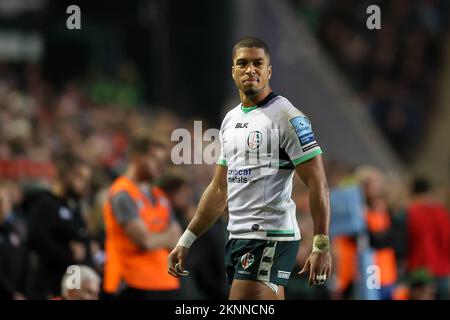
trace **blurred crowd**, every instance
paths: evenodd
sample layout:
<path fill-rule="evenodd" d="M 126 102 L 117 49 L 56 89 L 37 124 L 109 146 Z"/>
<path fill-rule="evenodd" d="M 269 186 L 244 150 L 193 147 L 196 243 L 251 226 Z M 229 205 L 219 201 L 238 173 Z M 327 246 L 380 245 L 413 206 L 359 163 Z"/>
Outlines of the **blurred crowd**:
<path fill-rule="evenodd" d="M 436 109 L 436 96 L 442 63 L 441 54 L 450 15 L 450 2 L 446 0 L 416 0 L 376 1 L 342 0 L 329 1 L 321 0 L 294 0 L 300 16 L 321 41 L 329 55 L 347 78 L 367 106 L 368 110 L 400 156 L 405 160 L 410 160 L 414 155 L 412 146 L 417 145 L 425 135 Z M 378 5 L 381 10 L 381 30 L 369 30 L 366 26 L 366 20 L 371 16 L 365 12 L 370 5 Z"/>
<path fill-rule="evenodd" d="M 314 299 L 380 299 L 384 300 L 429 299 L 450 299 L 450 191 L 448 187 L 434 186 L 424 177 L 403 177 L 394 172 L 384 172 L 380 169 L 372 166 L 353 166 L 340 162 L 326 161 L 326 167 L 331 193 L 357 188 L 362 192 L 362 214 L 363 228 L 359 229 L 343 228 L 331 223 L 333 267 L 332 281 L 327 288 L 308 288 L 303 278 L 293 278 L 289 290 L 294 298 Z M 312 221 L 309 210 L 307 193 L 298 191 L 303 186 L 297 186 L 294 198 L 297 204 L 303 246 L 301 246 L 298 257 L 298 265 L 302 265 L 311 249 L 307 244 L 312 241 Z M 351 226 L 358 217 L 354 216 L 342 222 Z M 332 204 L 332 220 L 339 219 L 333 213 L 333 208 L 337 208 L 337 204 Z M 371 295 L 370 283 L 375 289 Z M 338 232 L 332 228 L 340 228 Z M 375 277 L 370 276 L 376 273 Z"/>
<path fill-rule="evenodd" d="M 187 119 L 166 109 L 140 104 L 139 91 L 134 92 L 124 78 L 94 78 L 75 80 L 58 88 L 42 79 L 39 65 L 13 66 L 0 62 L 0 299 L 111 299 L 101 289 L 105 260 L 105 227 L 102 210 L 110 185 L 127 167 L 127 148 L 130 140 L 137 136 L 150 135 L 165 145 L 167 154 L 177 142 L 170 139 L 173 129 L 185 128 L 193 134 L 193 119 Z M 402 177 L 386 175 L 376 168 L 366 167 L 354 168 L 342 163 L 333 163 L 329 158 L 326 164 L 331 189 L 354 183 L 364 190 L 366 227 L 364 234 L 374 252 L 374 262 L 381 270 L 381 299 L 429 299 L 449 297 L 450 258 L 450 235 L 449 194 L 432 186 L 424 179 L 415 179 L 411 186 Z M 213 228 L 193 245 L 186 266 L 192 275 L 181 279 L 181 297 L 188 299 L 226 299 L 228 292 L 223 264 L 223 249 L 226 238 L 226 214 Z M 358 282 L 358 242 L 361 235 L 346 234 L 334 237 L 335 273 L 328 286 L 309 287 L 303 277 L 292 277 L 287 293 L 287 299 L 359 299 L 354 285 Z M 200 195 L 213 176 L 214 165 L 173 165 L 168 161 L 157 184 L 165 191 L 172 208 L 174 217 L 184 229 L 192 218 Z M 300 270 L 311 249 L 312 225 L 308 204 L 308 192 L 296 177 L 293 198 L 297 205 L 302 237 L 296 269 Z M 66 287 L 67 267 L 78 264 L 87 280 L 80 295 Z M 202 153 L 202 145 L 193 151 Z M 209 127 L 203 121 L 203 131 Z"/>
<path fill-rule="evenodd" d="M 133 65 L 120 66 L 118 77 L 101 76 L 70 82 L 59 88 L 43 80 L 40 65 L 14 65 L 0 62 L 0 231 L 0 239 L 9 238 L 11 243 L 0 241 L 0 296 L 12 298 L 24 297 L 41 299 L 58 295 L 59 287 L 62 276 L 69 265 L 78 264 L 90 266 L 101 276 L 105 259 L 104 248 L 105 228 L 102 215 L 102 208 L 110 185 L 127 167 L 127 147 L 130 140 L 137 136 L 148 135 L 164 144 L 170 158 L 170 150 L 179 141 L 171 141 L 171 133 L 178 128 L 185 128 L 194 136 L 194 119 L 185 119 L 166 109 L 138 104 L 143 98 L 126 80 L 133 76 Z M 215 168 L 206 164 L 175 166 L 169 161 L 162 180 L 157 182 L 166 188 L 175 214 L 181 225 L 185 227 L 191 218 L 197 201 L 213 174 Z M 202 278 L 203 274 L 198 269 L 191 272 L 200 281 L 186 280 L 189 297 L 206 298 L 205 288 L 212 286 Z M 192 260 L 201 259 L 206 252 L 201 243 L 193 248 Z M 226 284 L 217 285 L 212 281 L 218 297 L 226 297 Z M 71 211 L 52 212 L 55 202 L 59 201 Z M 75 211 L 77 223 L 63 224 Z M 53 197 L 62 193 L 60 189 L 69 190 L 71 197 Z M 192 160 L 195 152 L 203 152 L 202 145 L 193 145 Z M 225 228 L 217 240 L 220 248 L 225 238 Z M 79 162 L 83 163 L 83 170 L 78 171 L 73 167 Z M 208 129 L 207 122 L 202 121 L 203 130 Z M 213 255 L 221 261 L 220 255 Z"/>

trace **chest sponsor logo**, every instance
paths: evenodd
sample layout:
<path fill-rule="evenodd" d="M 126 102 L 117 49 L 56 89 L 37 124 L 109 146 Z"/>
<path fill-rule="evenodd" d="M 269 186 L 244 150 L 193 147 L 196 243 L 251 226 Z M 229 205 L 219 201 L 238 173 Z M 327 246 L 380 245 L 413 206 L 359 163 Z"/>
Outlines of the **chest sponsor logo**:
<path fill-rule="evenodd" d="M 247 139 L 247 143 L 250 148 L 251 149 L 253 150 L 258 148 L 261 144 L 262 140 L 262 133 L 258 131 L 254 131 L 250 132 Z"/>
<path fill-rule="evenodd" d="M 254 255 L 251 253 L 247 253 L 241 257 L 240 261 L 242 266 L 244 270 L 247 269 L 253 264 L 254 260 Z"/>
<path fill-rule="evenodd" d="M 227 179 L 228 183 L 246 183 L 250 180 L 248 178 L 250 177 L 252 173 L 252 169 L 228 169 L 227 175 Z"/>

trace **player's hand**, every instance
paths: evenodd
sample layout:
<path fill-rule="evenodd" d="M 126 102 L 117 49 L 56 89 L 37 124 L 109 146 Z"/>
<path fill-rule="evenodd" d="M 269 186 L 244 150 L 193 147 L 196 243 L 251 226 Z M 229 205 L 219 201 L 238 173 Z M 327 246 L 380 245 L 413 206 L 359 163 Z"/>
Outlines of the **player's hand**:
<path fill-rule="evenodd" d="M 185 247 L 181 246 L 176 246 L 169 255 L 168 258 L 168 273 L 173 276 L 176 277 L 182 276 L 186 276 L 190 273 L 184 269 L 185 265 L 185 259 L 187 255 L 189 249 Z"/>
<path fill-rule="evenodd" d="M 324 284 L 326 280 L 330 277 L 331 273 L 331 255 L 329 251 L 325 252 L 312 252 L 307 259 L 303 268 L 298 274 L 300 275 L 309 271 L 309 278 L 308 282 L 310 286 L 313 284 L 320 285 Z"/>

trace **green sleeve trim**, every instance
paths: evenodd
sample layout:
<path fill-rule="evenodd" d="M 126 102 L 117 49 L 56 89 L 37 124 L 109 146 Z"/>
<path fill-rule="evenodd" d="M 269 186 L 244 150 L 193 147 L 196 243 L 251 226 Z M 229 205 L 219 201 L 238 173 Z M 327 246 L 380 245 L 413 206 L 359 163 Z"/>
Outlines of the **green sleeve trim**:
<path fill-rule="evenodd" d="M 241 106 L 241 110 L 245 113 L 247 113 L 259 107 L 257 106 L 247 107 Z"/>
<path fill-rule="evenodd" d="M 319 147 L 319 149 L 313 152 L 299 158 L 292 161 L 295 164 L 293 165 L 297 165 L 300 164 L 317 156 L 323 153 L 321 149 Z"/>
<path fill-rule="evenodd" d="M 227 161 L 223 159 L 219 159 L 217 163 L 219 165 L 223 166 L 227 166 Z"/>

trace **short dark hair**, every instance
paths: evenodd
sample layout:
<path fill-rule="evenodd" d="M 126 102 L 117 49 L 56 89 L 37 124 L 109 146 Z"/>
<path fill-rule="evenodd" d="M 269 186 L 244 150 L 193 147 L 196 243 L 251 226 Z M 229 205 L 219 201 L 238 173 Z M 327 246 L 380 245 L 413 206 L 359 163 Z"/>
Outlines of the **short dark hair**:
<path fill-rule="evenodd" d="M 136 137 L 132 138 L 129 144 L 128 151 L 129 151 L 129 155 L 144 155 L 148 153 L 151 149 L 156 148 L 163 148 L 164 150 L 165 146 L 164 143 L 152 137 L 148 136 L 138 136 L 140 137 Z"/>
<path fill-rule="evenodd" d="M 264 50 L 266 55 L 267 55 L 269 62 L 270 60 L 270 52 L 267 45 L 261 39 L 254 37 L 249 36 L 251 37 L 245 37 L 236 42 L 237 43 L 233 46 L 232 55 L 232 61 L 234 61 L 234 57 L 237 50 L 237 49 L 242 48 L 259 48 Z"/>
<path fill-rule="evenodd" d="M 67 151 L 65 151 L 60 153 L 53 157 L 53 161 L 57 171 L 57 175 L 61 178 L 62 177 L 66 177 L 69 172 L 74 168 L 81 166 L 88 166 L 88 163 L 80 157 L 73 152 Z"/>
<path fill-rule="evenodd" d="M 431 186 L 429 181 L 424 177 L 416 177 L 412 182 L 411 188 L 411 192 L 416 195 L 428 193 L 431 189 Z"/>

